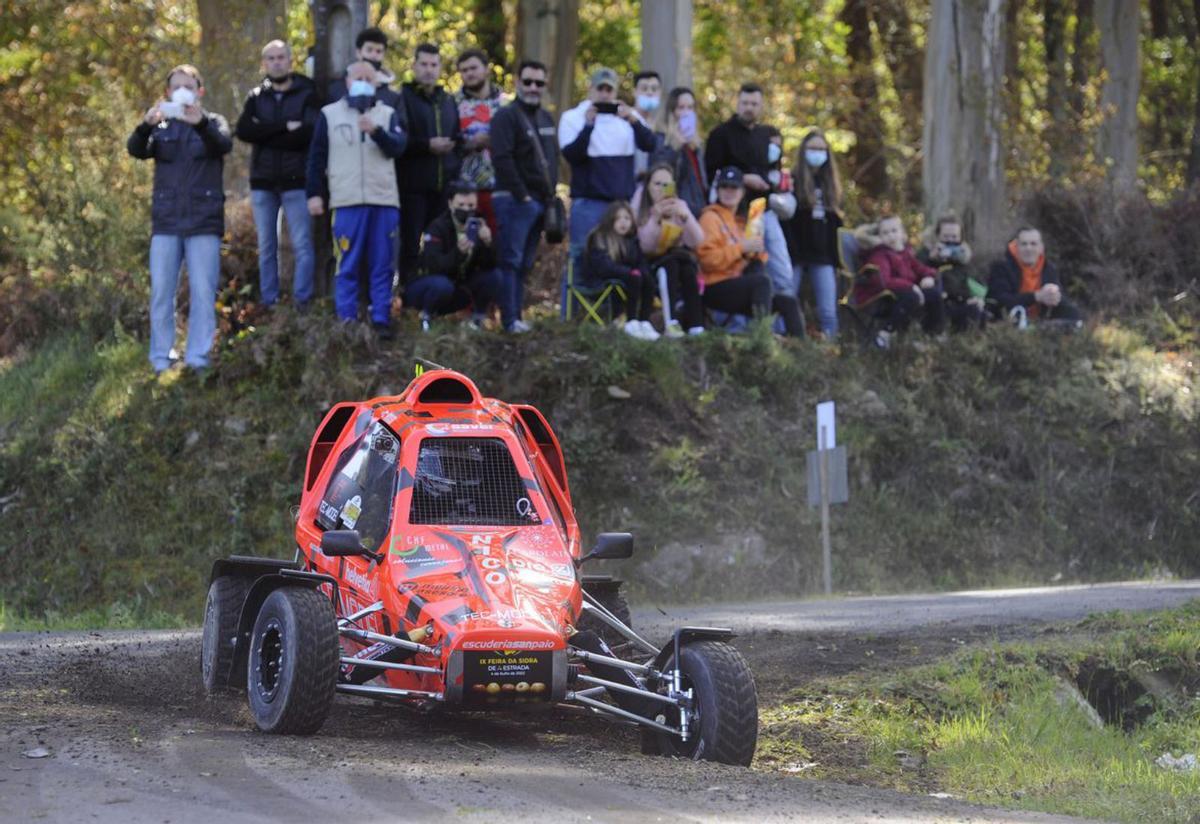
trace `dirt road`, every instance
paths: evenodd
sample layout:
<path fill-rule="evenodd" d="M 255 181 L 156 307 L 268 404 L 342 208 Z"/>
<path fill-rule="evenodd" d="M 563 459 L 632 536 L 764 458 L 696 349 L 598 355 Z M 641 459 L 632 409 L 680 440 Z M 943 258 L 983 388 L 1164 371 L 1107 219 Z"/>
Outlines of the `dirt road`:
<path fill-rule="evenodd" d="M 284 820 L 475 821 L 881 821 L 1030 822 L 1068 819 L 982 808 L 958 802 L 748 770 L 641 756 L 632 730 L 563 710 L 521 717 L 425 716 L 340 697 L 322 733 L 310 738 L 271 737 L 255 732 L 241 698 L 205 699 L 199 684 L 199 633 L 191 632 L 13 633 L 0 635 L 0 822 L 48 821 L 155 822 L 222 824 Z M 1035 633 L 1037 621 L 1066 620 L 1109 608 L 1154 609 L 1200 597 L 1200 581 L 921 596 L 732 605 L 635 612 L 635 622 L 657 638 L 678 620 L 733 625 L 744 633 L 737 641 L 755 669 L 762 704 L 774 702 L 799 673 L 848 671 L 898 662 L 886 653 L 890 644 L 910 655 L 935 655 L 967 640 Z M 859 646 L 884 651 L 864 659 Z"/>

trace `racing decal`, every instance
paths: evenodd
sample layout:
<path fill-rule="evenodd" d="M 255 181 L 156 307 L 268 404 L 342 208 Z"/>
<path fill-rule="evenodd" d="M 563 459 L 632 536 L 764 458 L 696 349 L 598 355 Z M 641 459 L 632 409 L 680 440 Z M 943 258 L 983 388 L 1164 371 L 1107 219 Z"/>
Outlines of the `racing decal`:
<path fill-rule="evenodd" d="M 445 559 L 433 556 L 425 545 L 420 544 L 409 549 L 402 549 L 392 546 L 389 551 L 390 555 L 398 557 L 405 567 L 407 575 L 415 577 L 426 575 L 439 570 L 449 562 Z"/>
<path fill-rule="evenodd" d="M 365 574 L 359 571 L 352 565 L 348 565 L 344 572 L 343 578 L 350 584 L 356 588 L 373 596 L 376 594 L 377 582 L 375 578 L 369 577 Z"/>
<path fill-rule="evenodd" d="M 340 517 L 347 529 L 353 529 L 361 514 L 361 509 L 362 499 L 360 495 L 355 495 L 345 502 L 341 510 Z"/>
<path fill-rule="evenodd" d="M 555 642 L 551 640 L 525 639 L 507 639 L 503 640 L 468 640 L 463 643 L 462 649 L 467 650 L 550 650 L 554 648 Z"/>
<path fill-rule="evenodd" d="M 405 620 L 407 623 L 414 624 L 418 623 L 422 611 L 427 603 L 427 601 L 415 592 L 409 593 L 410 599 L 405 612 Z"/>
<path fill-rule="evenodd" d="M 327 526 L 327 528 L 333 528 L 337 523 L 340 513 L 336 507 L 323 500 L 319 504 L 319 517 L 323 525 Z"/>
<path fill-rule="evenodd" d="M 473 561 L 472 551 L 464 541 L 451 534 L 439 532 L 438 535 L 447 541 L 460 552 L 464 563 L 464 568 L 471 587 L 484 603 L 490 605 L 491 601 L 490 593 Z"/>
<path fill-rule="evenodd" d="M 551 683 L 553 670 L 552 656 L 546 653 L 501 650 L 466 655 L 464 659 L 464 683 L 470 686 L 464 698 L 469 701 L 475 701 L 502 698 L 533 698 L 542 699 L 547 697 L 547 685 Z"/>
<path fill-rule="evenodd" d="M 427 601 L 432 600 L 451 598 L 467 598 L 471 594 L 469 588 L 460 582 L 451 581 L 447 582 L 432 582 L 426 583 L 405 581 L 397 585 L 397 589 L 403 594 L 418 594 Z"/>

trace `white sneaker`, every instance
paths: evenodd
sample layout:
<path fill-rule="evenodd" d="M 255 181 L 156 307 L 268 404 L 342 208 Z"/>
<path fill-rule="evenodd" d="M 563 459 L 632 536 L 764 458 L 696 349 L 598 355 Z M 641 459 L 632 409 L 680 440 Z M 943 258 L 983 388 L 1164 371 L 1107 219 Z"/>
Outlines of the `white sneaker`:
<path fill-rule="evenodd" d="M 875 338 L 875 344 L 877 348 L 884 350 L 889 349 L 892 335 L 890 331 L 884 329 L 877 332 Z"/>
<path fill-rule="evenodd" d="M 685 333 L 678 322 L 673 321 L 666 326 L 664 333 L 666 337 L 674 339 L 685 337 Z"/>
<path fill-rule="evenodd" d="M 523 334 L 532 331 L 532 327 L 522 320 L 519 319 L 512 322 L 506 329 L 507 332 L 517 334 Z"/>
<path fill-rule="evenodd" d="M 696 336 L 703 335 L 706 331 L 703 326 L 694 326 L 696 327 L 690 327 L 687 331 L 688 336 Z"/>
<path fill-rule="evenodd" d="M 645 339 L 644 334 L 639 321 L 635 320 L 627 320 L 622 328 L 625 333 L 637 339 Z"/>
<path fill-rule="evenodd" d="M 658 340 L 661 336 L 649 321 L 638 321 L 642 331 L 642 338 L 646 340 L 653 341 Z"/>

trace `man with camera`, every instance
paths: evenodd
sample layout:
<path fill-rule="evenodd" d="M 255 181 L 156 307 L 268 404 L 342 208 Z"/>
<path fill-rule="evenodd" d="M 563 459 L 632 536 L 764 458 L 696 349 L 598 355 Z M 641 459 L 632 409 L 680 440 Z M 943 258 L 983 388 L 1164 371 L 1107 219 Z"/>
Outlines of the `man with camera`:
<path fill-rule="evenodd" d="M 547 85 L 547 68 L 542 62 L 527 60 L 520 64 L 517 74 L 517 99 L 497 112 L 491 126 L 492 161 L 495 169 L 496 185 L 492 200 L 498 228 L 497 250 L 504 291 L 500 304 L 502 325 L 507 332 L 527 333 L 531 329 L 521 318 L 523 303 L 523 282 L 532 266 L 543 227 L 547 205 L 555 194 L 559 162 L 555 126 L 552 116 L 541 106 Z"/>
<path fill-rule="evenodd" d="M 335 308 L 341 321 L 358 319 L 359 261 L 367 258 L 371 321 L 382 340 L 392 338 L 390 315 L 392 288 L 392 262 L 399 221 L 399 196 L 393 162 L 404 151 L 408 137 L 396 109 L 376 99 L 375 68 L 363 60 L 347 67 L 347 96 L 323 107 L 316 124 L 307 170 L 308 212 L 315 216 L 323 214 L 327 205 L 332 211 L 332 233 L 337 265 L 334 288 Z"/>
<path fill-rule="evenodd" d="M 1004 256 L 993 264 L 989 272 L 988 297 L 994 300 L 1022 326 L 1028 321 L 1042 319 L 1068 322 L 1077 325 L 1082 324 L 1083 316 L 1077 307 L 1065 297 L 1056 267 L 1046 259 L 1044 244 L 1039 230 L 1028 225 L 1019 229 L 1007 248 Z"/>
<path fill-rule="evenodd" d="M 612 202 L 630 199 L 635 189 L 634 150 L 650 152 L 656 147 L 654 134 L 641 120 L 634 109 L 617 99 L 619 78 L 614 70 L 602 66 L 592 74 L 588 98 L 561 116 L 558 129 L 559 146 L 571 169 L 571 206 L 569 222 L 570 264 L 578 276 L 579 261 L 587 236 L 599 222 Z M 567 279 L 564 275 L 561 291 L 561 313 L 566 317 L 568 302 Z"/>
<path fill-rule="evenodd" d="M 984 299 L 987 289 L 974 278 L 970 267 L 972 252 L 970 245 L 964 241 L 961 221 L 954 213 L 948 212 L 938 218 L 931 237 L 917 253 L 916 258 L 925 265 L 938 270 L 942 285 L 945 315 L 950 319 L 951 330 L 958 332 L 982 325 L 984 318 Z"/>
<path fill-rule="evenodd" d="M 473 307 L 471 327 L 479 328 L 490 305 L 501 301 L 503 278 L 497 269 L 493 235 L 478 209 L 477 193 L 468 181 L 455 181 L 448 186 L 448 211 L 435 218 L 422 235 L 418 276 L 406 285 L 404 302 L 420 311 L 422 328 L 428 330 L 432 317 L 453 313 L 469 306 Z"/>
<path fill-rule="evenodd" d="M 187 261 L 190 298 L 187 342 L 184 363 L 192 369 L 206 369 L 216 329 L 215 301 L 220 267 L 220 241 L 224 231 L 223 157 L 233 148 L 228 122 L 221 115 L 205 111 L 199 104 L 205 89 L 198 69 L 186 64 L 174 67 L 167 76 L 166 97 L 149 108 L 127 141 L 127 149 L 134 158 L 155 160 L 149 264 L 151 281 L 149 361 L 158 374 L 171 367 L 175 337 L 175 295 L 182 263 Z"/>
<path fill-rule="evenodd" d="M 319 110 L 316 104 L 315 86 L 307 76 L 291 71 L 292 51 L 283 40 L 272 40 L 262 49 L 262 63 L 266 78 L 248 94 L 236 128 L 236 137 L 252 145 L 250 173 L 251 201 L 258 239 L 260 293 L 263 305 L 272 306 L 279 300 L 279 288 L 277 223 L 281 208 L 285 214 L 294 254 L 293 299 L 299 308 L 304 309 L 313 296 L 314 253 L 305 190 L 308 149 Z"/>

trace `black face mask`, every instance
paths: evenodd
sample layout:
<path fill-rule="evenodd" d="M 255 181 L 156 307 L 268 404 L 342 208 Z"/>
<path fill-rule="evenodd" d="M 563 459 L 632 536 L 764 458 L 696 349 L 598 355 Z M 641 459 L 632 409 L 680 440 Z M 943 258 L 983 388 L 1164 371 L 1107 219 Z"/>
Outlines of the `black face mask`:
<path fill-rule="evenodd" d="M 366 62 L 373 66 L 376 71 L 382 71 L 383 65 L 381 60 L 366 59 L 365 62 Z"/>
<path fill-rule="evenodd" d="M 460 224 L 464 224 L 471 218 L 475 216 L 475 210 L 457 208 L 452 210 L 452 216 L 456 223 Z"/>

